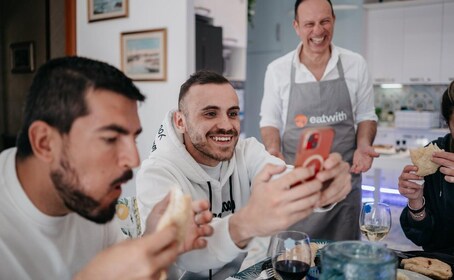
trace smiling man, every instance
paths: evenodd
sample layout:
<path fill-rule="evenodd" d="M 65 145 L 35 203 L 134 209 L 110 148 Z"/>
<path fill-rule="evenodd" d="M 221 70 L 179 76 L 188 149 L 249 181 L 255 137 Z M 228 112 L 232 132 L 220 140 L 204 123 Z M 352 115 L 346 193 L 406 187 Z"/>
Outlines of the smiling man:
<path fill-rule="evenodd" d="M 316 207 L 339 201 L 347 195 L 351 188 L 348 164 L 342 161 L 339 154 L 331 154 L 325 165 L 325 170 L 317 174 L 316 180 L 300 183 L 312 175 L 311 170 L 304 168 L 296 168 L 283 175 L 286 167 L 283 161 L 269 154 L 255 138 L 239 139 L 240 128 L 239 103 L 236 93 L 230 82 L 221 75 L 208 71 L 199 71 L 193 75 L 181 86 L 178 106 L 178 110 L 171 110 L 167 115 L 155 139 L 150 156 L 142 164 L 137 176 L 137 194 L 141 218 L 145 219 L 159 200 L 166 195 L 173 186 L 177 186 L 195 199 L 208 199 L 214 218 L 211 224 L 214 229 L 213 236 L 208 238 L 207 248 L 183 254 L 178 260 L 178 266 L 193 273 L 186 272 L 185 279 L 198 279 L 203 278 L 224 279 L 236 272 L 239 268 L 253 237 L 271 235 L 308 216 Z M 322 182 L 333 180 L 327 189 L 321 193 Z M 278 178 L 272 180 L 273 175 L 282 175 Z M 290 188 L 294 183 L 296 187 Z"/>
<path fill-rule="evenodd" d="M 0 155 L 0 196 L 2 200 L 0 211 L 0 250 L 1 260 L 0 279 L 69 279 L 76 277 L 83 279 L 158 279 L 161 271 L 170 265 L 181 251 L 205 246 L 206 241 L 198 238 L 211 233 L 210 227 L 205 224 L 211 220 L 207 202 L 195 202 L 193 206 L 199 214 L 192 217 L 200 223 L 198 227 L 191 223 L 194 232 L 188 235 L 184 248 L 178 248 L 176 228 L 172 226 L 139 239 L 120 242 L 125 238 L 116 222 L 109 222 L 114 216 L 117 200 L 121 194 L 122 184 L 132 179 L 132 169 L 140 163 L 135 141 L 141 130 L 137 109 L 137 101 L 143 101 L 144 97 L 130 79 L 117 69 L 105 63 L 79 57 L 66 57 L 49 61 L 38 70 L 26 99 L 24 123 L 18 138 L 17 147 L 4 151 Z M 150 221 L 160 215 L 150 215 Z M 161 202 L 159 209 L 165 206 Z"/>
<path fill-rule="evenodd" d="M 260 123 L 262 139 L 268 152 L 284 160 L 289 164 L 293 164 L 300 134 L 307 128 L 322 126 L 332 126 L 336 133 L 331 152 L 341 153 L 343 159 L 351 164 L 352 180 L 352 191 L 345 200 L 335 206 L 334 210 L 324 213 L 316 213 L 291 228 L 305 231 L 313 238 L 336 240 L 360 239 L 359 218 L 361 202 L 361 174 L 370 168 L 374 157 L 379 155 L 371 148 L 376 132 L 376 120 L 372 82 L 369 76 L 366 63 L 360 55 L 332 44 L 335 21 L 335 14 L 330 0 L 297 0 L 294 7 L 295 17 L 293 23 L 294 29 L 301 42 L 295 50 L 277 59 L 269 64 L 265 75 L 264 94 L 261 106 L 261 119 Z"/>

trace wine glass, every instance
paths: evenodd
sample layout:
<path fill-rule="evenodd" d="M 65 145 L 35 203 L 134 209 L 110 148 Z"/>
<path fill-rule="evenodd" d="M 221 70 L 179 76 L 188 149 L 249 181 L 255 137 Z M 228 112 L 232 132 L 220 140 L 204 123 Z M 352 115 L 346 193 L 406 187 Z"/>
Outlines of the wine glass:
<path fill-rule="evenodd" d="M 284 280 L 300 280 L 306 276 L 310 268 L 311 258 L 310 240 L 308 235 L 304 232 L 292 231 L 284 231 L 278 233 L 271 238 L 269 251 L 271 255 L 272 265 L 277 275 Z"/>
<path fill-rule="evenodd" d="M 391 227 L 391 213 L 389 205 L 384 203 L 376 202 L 365 202 L 362 207 L 360 217 L 360 229 L 362 233 L 366 236 L 369 241 L 379 241 L 383 239 L 389 232 Z"/>

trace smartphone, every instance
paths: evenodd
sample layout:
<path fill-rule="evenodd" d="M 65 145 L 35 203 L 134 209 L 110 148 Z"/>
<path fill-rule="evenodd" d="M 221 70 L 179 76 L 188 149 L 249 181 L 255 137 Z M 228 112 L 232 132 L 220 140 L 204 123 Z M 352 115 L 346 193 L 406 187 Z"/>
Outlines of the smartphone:
<path fill-rule="evenodd" d="M 330 152 L 334 137 L 335 133 L 333 127 L 314 127 L 305 129 L 301 134 L 299 142 L 296 153 L 294 167 L 306 167 L 314 169 L 314 175 L 322 169 L 324 160 L 328 158 Z M 314 179 L 315 175 L 308 180 Z"/>

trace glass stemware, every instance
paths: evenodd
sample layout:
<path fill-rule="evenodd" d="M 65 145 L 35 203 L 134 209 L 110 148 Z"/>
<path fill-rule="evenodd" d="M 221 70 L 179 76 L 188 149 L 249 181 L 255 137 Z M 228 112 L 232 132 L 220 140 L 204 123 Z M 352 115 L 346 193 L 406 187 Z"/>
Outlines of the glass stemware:
<path fill-rule="evenodd" d="M 360 229 L 362 233 L 366 236 L 369 241 L 379 241 L 383 239 L 389 233 L 391 226 L 391 213 L 389 205 L 384 203 L 376 202 L 365 202 L 362 207 L 360 217 Z"/>
<path fill-rule="evenodd" d="M 306 233 L 295 231 L 284 231 L 278 233 L 271 238 L 269 252 L 271 256 L 272 265 L 279 279 L 288 280 L 299 280 L 304 278 L 310 269 L 311 258 L 310 239 Z"/>

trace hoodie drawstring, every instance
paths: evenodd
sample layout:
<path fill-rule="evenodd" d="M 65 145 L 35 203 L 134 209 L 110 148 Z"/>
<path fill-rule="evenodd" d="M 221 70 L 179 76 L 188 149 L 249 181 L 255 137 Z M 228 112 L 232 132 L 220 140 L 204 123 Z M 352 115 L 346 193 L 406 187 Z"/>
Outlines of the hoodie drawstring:
<path fill-rule="evenodd" d="M 233 199 L 233 189 L 232 180 L 232 176 L 230 176 L 229 179 L 230 194 L 230 198 L 232 205 L 232 212 L 233 214 L 235 209 L 234 204 L 235 206 Z M 212 212 L 212 189 L 210 181 L 207 181 L 208 186 L 209 190 L 209 194 L 210 212 Z M 211 280 L 212 278 L 212 271 L 210 268 L 209 273 L 209 279 Z"/>

